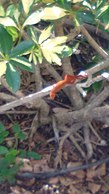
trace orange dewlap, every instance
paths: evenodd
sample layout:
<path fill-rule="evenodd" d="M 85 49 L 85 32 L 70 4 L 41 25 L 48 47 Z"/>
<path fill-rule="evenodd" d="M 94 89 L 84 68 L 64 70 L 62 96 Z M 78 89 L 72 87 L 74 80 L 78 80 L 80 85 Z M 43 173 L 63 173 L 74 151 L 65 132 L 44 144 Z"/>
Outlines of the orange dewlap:
<path fill-rule="evenodd" d="M 86 78 L 86 76 L 78 75 L 77 76 L 73 75 L 65 75 L 64 80 L 62 80 L 53 85 L 53 88 L 50 92 L 50 99 L 54 100 L 55 97 L 57 92 L 59 92 L 62 88 L 68 84 L 72 84 L 76 82 L 76 80 L 80 79 L 81 80 Z"/>

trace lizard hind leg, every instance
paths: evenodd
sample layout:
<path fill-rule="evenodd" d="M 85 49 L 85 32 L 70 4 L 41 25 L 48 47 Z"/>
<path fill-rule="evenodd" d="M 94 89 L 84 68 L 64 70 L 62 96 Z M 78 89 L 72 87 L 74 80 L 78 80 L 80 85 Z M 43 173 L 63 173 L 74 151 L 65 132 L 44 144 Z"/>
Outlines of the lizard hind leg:
<path fill-rule="evenodd" d="M 56 95 L 54 92 L 53 93 L 51 89 L 50 94 L 50 99 L 54 100 L 54 99 Z"/>

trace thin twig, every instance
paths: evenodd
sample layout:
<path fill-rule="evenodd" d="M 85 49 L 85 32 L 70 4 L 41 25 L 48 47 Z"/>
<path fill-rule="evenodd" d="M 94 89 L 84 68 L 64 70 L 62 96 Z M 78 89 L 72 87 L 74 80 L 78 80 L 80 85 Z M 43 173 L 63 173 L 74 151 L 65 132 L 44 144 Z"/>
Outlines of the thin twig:
<path fill-rule="evenodd" d="M 7 111 L 1 114 L 24 114 L 29 115 L 36 114 L 36 110 L 32 110 L 34 111 L 30 110 L 26 111 L 25 109 L 25 111 L 21 110 L 20 111 L 14 110 L 12 111 Z"/>
<path fill-rule="evenodd" d="M 36 91 L 40 91 L 42 88 L 42 81 L 40 69 L 40 64 L 38 63 L 39 64 L 34 64 L 34 67 L 35 71 L 34 69 L 35 75 L 35 79 Z"/>
<path fill-rule="evenodd" d="M 69 136 L 69 137 L 72 142 L 76 148 L 80 153 L 83 158 L 85 158 L 86 157 L 85 153 L 77 142 L 74 136 L 72 135 Z"/>
<path fill-rule="evenodd" d="M 104 40 L 108 40 L 109 42 L 109 34 L 101 30 L 95 26 L 88 24 L 84 24 L 84 27 L 89 31 L 96 34 L 97 36 L 103 38 Z"/>
<path fill-rule="evenodd" d="M 68 95 L 72 105 L 78 109 L 82 108 L 83 106 L 83 100 L 81 96 L 79 91 L 72 85 L 67 92 Z M 68 74 L 72 74 L 73 76 L 74 72 L 74 71 L 72 67 L 70 57 L 65 57 L 67 58 L 63 58 L 62 61 L 62 66 L 64 75 Z M 64 26 L 63 28 L 64 22 L 64 18 L 61 23 L 60 25 L 60 21 L 56 21 L 55 24 L 55 32 L 57 36 L 64 36 Z M 78 35 L 78 31 L 80 30 L 78 27 L 77 31 L 77 35 Z"/>
<path fill-rule="evenodd" d="M 109 161 L 109 157 L 107 157 L 107 158 L 99 160 L 96 162 L 91 163 L 79 166 L 72 167 L 60 170 L 55 171 L 57 170 L 51 172 L 51 171 L 40 173 L 27 172 L 18 174 L 16 177 L 17 179 L 22 180 L 26 178 L 27 179 L 35 178 L 37 179 L 41 179 L 39 180 L 53 177 L 65 175 L 66 174 L 72 172 L 83 170 L 90 168 L 94 167 L 92 166 L 97 166 L 102 164 L 104 163 L 108 163 Z"/>
<path fill-rule="evenodd" d="M 0 107 L 0 114 L 1 114 L 10 109 L 17 107 L 26 103 L 28 103 L 34 101 L 35 99 L 43 97 L 49 94 L 50 90 L 54 87 L 52 86 L 50 86 L 44 89 L 39 92 L 37 92 L 33 94 L 31 94 L 27 96 L 21 98 L 14 101 L 1 106 Z"/>
<path fill-rule="evenodd" d="M 85 28 L 86 27 L 82 26 L 79 28 L 81 29 L 81 33 L 87 38 L 87 40 L 92 47 L 105 59 L 109 58 L 109 55 L 102 49 L 103 48 L 99 46 L 96 42 L 91 36 Z"/>
<path fill-rule="evenodd" d="M 84 136 L 85 144 L 87 151 L 87 158 L 90 159 L 91 158 L 93 154 L 93 150 L 92 145 L 90 141 L 90 132 L 87 122 L 84 126 L 83 130 L 84 132 Z"/>
<path fill-rule="evenodd" d="M 105 87 L 102 92 L 95 97 L 92 101 L 91 103 L 87 104 L 87 109 L 91 109 L 95 107 L 99 106 L 105 101 L 103 100 L 107 100 L 106 99 L 109 95 L 109 86 L 107 87 Z"/>
<path fill-rule="evenodd" d="M 71 133 L 69 130 L 62 138 L 60 142 L 58 151 L 55 161 L 55 166 L 57 169 L 58 165 L 61 166 L 62 166 L 62 151 L 63 145 L 65 141 L 69 136 Z"/>
<path fill-rule="evenodd" d="M 102 74 L 97 76 L 93 78 L 92 79 L 92 75 L 89 75 L 89 76 L 86 82 L 82 83 L 78 83 L 77 82 L 76 87 L 83 96 L 84 97 L 87 95 L 83 88 L 88 88 L 94 83 L 99 82 L 105 79 L 107 79 L 103 77 Z"/>
<path fill-rule="evenodd" d="M 33 135 L 36 133 L 39 126 L 38 116 L 38 112 L 37 112 L 32 122 L 30 130 L 29 139 L 29 145 L 32 141 Z"/>
<path fill-rule="evenodd" d="M 88 125 L 91 130 L 93 133 L 98 139 L 100 142 L 102 140 L 98 133 L 96 131 L 93 126 L 89 121 L 88 124 Z"/>
<path fill-rule="evenodd" d="M 55 141 L 59 144 L 59 130 L 57 129 L 56 120 L 54 116 L 55 115 L 52 115 L 52 119 L 53 129 L 55 137 Z"/>
<path fill-rule="evenodd" d="M 0 100 L 2 100 L 8 102 L 15 100 L 16 100 L 16 97 L 5 93 L 4 92 L 0 92 Z"/>
<path fill-rule="evenodd" d="M 0 114 L 1 114 L 10 109 L 17 107 L 26 103 L 32 102 L 34 100 L 38 98 L 41 98 L 49 94 L 49 93 L 53 87 L 53 85 L 49 86 L 39 92 L 34 93 L 16 100 L 10 103 L 8 103 L 4 105 L 0 106 Z M 90 69 L 86 70 L 85 72 L 90 75 L 91 74 L 93 74 L 101 70 L 109 67 L 109 60 L 105 60 L 105 61 L 99 63 L 95 66 Z M 108 95 L 106 91 L 106 96 Z"/>

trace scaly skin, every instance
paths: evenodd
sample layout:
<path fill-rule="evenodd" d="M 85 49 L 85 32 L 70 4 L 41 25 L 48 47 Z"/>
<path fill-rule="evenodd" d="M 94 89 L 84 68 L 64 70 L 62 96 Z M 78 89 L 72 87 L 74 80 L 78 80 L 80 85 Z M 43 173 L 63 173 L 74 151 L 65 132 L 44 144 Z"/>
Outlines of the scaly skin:
<path fill-rule="evenodd" d="M 65 75 L 64 80 L 62 80 L 53 85 L 53 88 L 50 92 L 50 99 L 54 100 L 55 97 L 57 92 L 59 92 L 62 88 L 68 84 L 73 84 L 78 80 L 82 80 L 88 77 L 86 75 L 84 76 L 80 75 L 74 76 L 76 75 Z"/>

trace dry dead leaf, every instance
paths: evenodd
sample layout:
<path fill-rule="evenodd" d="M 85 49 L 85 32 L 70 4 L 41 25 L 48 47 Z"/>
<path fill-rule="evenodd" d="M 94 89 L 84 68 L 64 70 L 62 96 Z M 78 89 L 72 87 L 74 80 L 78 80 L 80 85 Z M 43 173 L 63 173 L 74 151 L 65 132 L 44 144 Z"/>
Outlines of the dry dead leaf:
<path fill-rule="evenodd" d="M 49 183 L 50 184 L 58 184 L 59 180 L 59 177 L 53 177 L 55 178 L 50 178 Z"/>
<path fill-rule="evenodd" d="M 24 164 L 19 168 L 20 173 L 22 171 L 27 171 L 31 172 L 33 170 L 32 167 L 31 161 L 29 159 L 19 158 L 17 156 L 16 161 L 17 164 L 21 162 Z"/>
<path fill-rule="evenodd" d="M 72 178 L 63 177 L 59 177 L 59 178 L 61 185 L 63 185 L 67 187 L 68 186 L 72 184 Z"/>
<path fill-rule="evenodd" d="M 37 173 L 38 172 L 44 172 L 52 170 L 54 169 L 52 169 L 48 166 L 49 156 L 50 155 L 47 155 L 45 156 L 40 160 L 33 160 L 31 161 L 33 169 L 33 172 Z"/>
<path fill-rule="evenodd" d="M 15 186 L 10 188 L 12 192 L 11 194 L 32 194 L 32 192 L 28 191 L 24 190 L 26 189 L 20 188 L 19 186 Z"/>
<path fill-rule="evenodd" d="M 103 194 L 106 193 L 104 194 L 108 194 L 109 192 L 109 175 L 107 173 L 106 176 L 100 179 L 100 180 L 102 184 L 102 190 Z"/>
<path fill-rule="evenodd" d="M 94 167 L 87 170 L 87 179 L 90 180 L 94 178 L 95 177 L 103 176 L 106 175 L 106 165 L 104 162 L 103 164 L 98 167 L 99 168 Z"/>
<path fill-rule="evenodd" d="M 23 185 L 30 187 L 32 187 L 33 186 L 35 182 L 35 178 L 30 179 L 28 182 L 28 180 L 23 182 Z"/>
<path fill-rule="evenodd" d="M 66 160 L 68 160 L 68 152 L 63 152 L 63 158 Z"/>
<path fill-rule="evenodd" d="M 71 172 L 70 174 L 74 176 L 75 176 L 80 179 L 84 179 L 85 177 L 85 173 L 86 175 L 85 171 L 81 170 L 79 171 Z M 67 168 L 70 167 L 75 167 L 83 165 L 79 162 L 69 162 L 67 166 Z"/>
<path fill-rule="evenodd" d="M 22 193 L 20 194 L 33 194 L 33 193 L 29 191 L 26 191 Z"/>
<path fill-rule="evenodd" d="M 59 177 L 59 183 L 60 181 L 61 185 L 65 185 L 63 186 L 67 187 L 71 185 L 80 185 L 81 180 L 77 180 L 76 178 L 70 177 L 66 177 L 68 176 L 62 177 L 63 176 Z"/>
<path fill-rule="evenodd" d="M 81 191 L 77 189 L 72 185 L 70 185 L 68 190 L 68 194 L 81 194 Z"/>
<path fill-rule="evenodd" d="M 90 183 L 89 181 L 88 185 L 88 189 L 91 191 L 92 191 L 93 194 L 96 194 L 97 191 L 98 193 L 101 187 L 101 185 L 93 183 Z"/>

